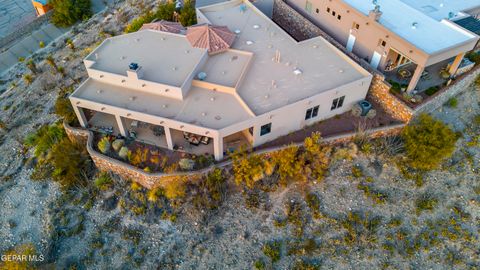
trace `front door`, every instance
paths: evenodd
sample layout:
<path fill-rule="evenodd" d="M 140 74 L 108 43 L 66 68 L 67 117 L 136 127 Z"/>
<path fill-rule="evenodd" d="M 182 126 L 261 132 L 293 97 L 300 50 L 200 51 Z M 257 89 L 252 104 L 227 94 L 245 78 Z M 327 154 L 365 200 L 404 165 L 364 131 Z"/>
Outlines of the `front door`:
<path fill-rule="evenodd" d="M 347 51 L 352 52 L 353 48 L 355 43 L 356 37 L 351 34 L 350 34 L 347 42 L 347 46 L 346 47 Z"/>
<path fill-rule="evenodd" d="M 371 60 L 370 64 L 373 68 L 377 69 L 381 59 L 381 54 L 377 53 L 379 52 L 374 52 L 374 53 Z"/>

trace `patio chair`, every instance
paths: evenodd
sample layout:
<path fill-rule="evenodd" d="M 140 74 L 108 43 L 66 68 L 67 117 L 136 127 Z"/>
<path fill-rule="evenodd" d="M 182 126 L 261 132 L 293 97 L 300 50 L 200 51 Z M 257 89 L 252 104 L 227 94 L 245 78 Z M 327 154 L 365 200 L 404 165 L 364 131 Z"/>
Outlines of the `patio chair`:
<path fill-rule="evenodd" d="M 210 138 L 205 136 L 202 136 L 202 138 L 200 140 L 201 143 L 205 145 L 208 145 L 210 141 Z"/>

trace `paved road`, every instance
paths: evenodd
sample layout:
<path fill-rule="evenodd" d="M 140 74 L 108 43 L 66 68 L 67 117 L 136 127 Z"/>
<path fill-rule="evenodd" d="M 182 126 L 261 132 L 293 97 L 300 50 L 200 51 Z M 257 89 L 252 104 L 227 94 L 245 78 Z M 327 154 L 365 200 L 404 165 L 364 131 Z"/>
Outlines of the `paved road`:
<path fill-rule="evenodd" d="M 0 38 L 16 30 L 15 29 L 31 22 L 36 16 L 31 0 L 0 0 Z"/>
<path fill-rule="evenodd" d="M 0 74 L 8 70 L 17 63 L 19 58 L 22 57 L 26 58 L 41 48 L 39 46 L 40 41 L 44 42 L 46 45 L 48 44 L 70 30 L 69 28 L 60 28 L 56 27 L 52 24 L 48 23 L 43 25 L 41 28 L 27 35 L 21 40 L 12 46 L 6 51 L 0 54 Z M 3 13 L 1 13 L 2 7 L 6 8 L 2 10 L 6 10 L 7 5 L 3 6 L 4 2 L 9 4 L 8 7 L 11 7 L 7 10 L 14 12 L 20 16 L 21 12 L 20 12 L 22 5 L 21 3 L 27 1 L 31 4 L 30 0 L 0 0 L 0 21 L 2 21 L 4 17 Z M 105 7 L 104 0 L 92 0 L 92 10 L 96 13 L 102 11 Z M 9 13 L 8 20 L 4 20 L 8 29 L 16 28 L 13 26 L 18 25 L 19 21 L 17 21 L 17 25 L 12 17 L 12 14 Z M 114 0 L 107 0 L 106 3 L 112 3 Z M 0 31 L 7 31 L 0 27 Z"/>

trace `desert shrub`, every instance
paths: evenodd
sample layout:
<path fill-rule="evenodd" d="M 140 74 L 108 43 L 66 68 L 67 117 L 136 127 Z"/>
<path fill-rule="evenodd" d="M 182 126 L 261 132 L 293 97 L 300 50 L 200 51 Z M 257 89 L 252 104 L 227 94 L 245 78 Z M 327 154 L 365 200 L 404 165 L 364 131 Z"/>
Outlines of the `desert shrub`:
<path fill-rule="evenodd" d="M 276 172 L 279 176 L 280 182 L 284 185 L 288 184 L 289 180 L 298 180 L 296 181 L 306 180 L 305 176 L 302 172 L 304 168 L 304 164 L 303 160 L 299 160 L 299 156 L 297 155 L 299 148 L 296 146 L 291 146 L 287 148 L 276 152 L 271 154 L 271 159 L 276 168 Z"/>
<path fill-rule="evenodd" d="M 315 218 L 319 218 L 321 216 L 320 211 L 320 200 L 318 196 L 314 193 L 309 193 L 305 196 L 305 200 L 306 202 L 308 207 L 313 211 L 313 215 Z"/>
<path fill-rule="evenodd" d="M 106 190 L 110 188 L 113 183 L 113 181 L 109 173 L 107 172 L 100 172 L 94 181 L 95 186 L 101 190 Z"/>
<path fill-rule="evenodd" d="M 123 159 L 127 159 L 128 153 L 129 153 L 129 149 L 127 147 L 123 146 L 122 146 L 119 151 L 118 153 L 119 157 Z"/>
<path fill-rule="evenodd" d="M 2 258 L 4 255 L 6 259 L 7 256 L 18 256 L 23 255 L 27 257 L 30 256 L 36 255 L 36 249 L 34 245 L 30 243 L 26 243 L 24 244 L 20 244 L 9 250 L 8 250 L 2 254 Z M 33 269 L 33 267 L 28 260 L 3 260 L 3 258 L 0 262 L 0 269 L 11 270 L 22 270 Z"/>
<path fill-rule="evenodd" d="M 26 64 L 27 68 L 34 74 L 37 74 L 38 70 L 36 65 L 33 59 L 29 59 Z"/>
<path fill-rule="evenodd" d="M 186 0 L 180 12 L 178 20 L 184 26 L 189 26 L 193 25 L 197 23 L 196 12 L 194 3 L 190 0 Z"/>
<path fill-rule="evenodd" d="M 320 267 L 320 263 L 314 261 L 310 261 L 305 259 L 301 259 L 301 260 L 296 261 L 293 267 L 293 270 L 317 270 L 321 269 Z"/>
<path fill-rule="evenodd" d="M 257 270 L 262 270 L 266 269 L 266 265 L 264 261 L 261 259 L 260 259 L 256 261 L 254 265 L 254 268 Z"/>
<path fill-rule="evenodd" d="M 263 252 L 265 255 L 271 259 L 272 263 L 274 263 L 280 260 L 281 256 L 281 252 L 282 242 L 278 240 L 274 240 L 276 241 L 269 242 L 263 245 Z"/>
<path fill-rule="evenodd" d="M 160 197 L 164 196 L 165 193 L 163 189 L 161 188 L 155 188 L 148 191 L 147 196 L 148 201 L 153 202 L 157 202 Z"/>
<path fill-rule="evenodd" d="M 165 192 L 165 196 L 169 199 L 179 199 L 184 197 L 186 192 L 186 184 L 183 178 L 177 177 L 169 182 L 164 188 Z"/>
<path fill-rule="evenodd" d="M 74 24 L 78 21 L 88 19 L 92 15 L 91 6 L 91 0 L 49 0 L 49 3 L 52 7 L 54 11 L 51 18 L 52 23 L 58 26 L 62 27 L 66 27 L 70 26 Z"/>
<path fill-rule="evenodd" d="M 61 90 L 56 100 L 55 105 L 55 114 L 56 114 L 65 120 L 68 124 L 78 125 L 79 123 L 70 101 L 68 97 L 71 92 L 73 91 L 73 87 L 66 87 Z"/>
<path fill-rule="evenodd" d="M 301 203 L 296 200 L 290 200 L 286 202 L 285 207 L 285 212 L 287 216 L 287 221 L 294 226 L 294 234 L 297 236 L 301 236 L 303 233 L 306 220 L 306 217 Z"/>
<path fill-rule="evenodd" d="M 407 162 L 412 168 L 420 170 L 429 170 L 438 167 L 444 159 L 450 157 L 454 151 L 457 138 L 456 134 L 446 125 L 442 122 L 434 119 L 425 113 L 419 116 L 418 120 L 405 127 L 401 135 L 403 139 L 408 160 Z"/>
<path fill-rule="evenodd" d="M 25 74 L 23 77 L 24 82 L 28 85 L 30 85 L 33 81 L 34 80 L 33 76 L 29 74 Z"/>
<path fill-rule="evenodd" d="M 53 180 L 58 182 L 65 190 L 75 185 L 81 185 L 85 184 L 85 173 L 90 165 L 90 161 L 88 153 L 84 147 L 78 144 L 72 143 L 68 138 L 64 138 L 52 147 L 49 163 L 53 165 L 54 169 L 52 174 Z"/>
<path fill-rule="evenodd" d="M 363 172 L 360 166 L 356 164 L 354 166 L 353 165 L 351 170 L 352 172 L 352 176 L 356 178 L 359 178 L 363 176 Z"/>
<path fill-rule="evenodd" d="M 216 201 L 220 201 L 222 197 L 223 191 L 224 193 L 226 179 L 223 175 L 221 169 L 217 168 L 210 172 L 207 176 L 205 182 L 206 189 L 207 189 L 209 193 L 211 198 Z"/>
<path fill-rule="evenodd" d="M 129 151 L 127 155 L 127 157 L 131 164 L 138 167 L 144 167 L 144 165 L 149 159 L 148 160 L 149 149 L 147 148 L 142 149 L 140 148 L 136 148 L 134 152 Z"/>
<path fill-rule="evenodd" d="M 97 146 L 101 153 L 106 154 L 110 151 L 111 145 L 110 141 L 108 137 L 102 137 L 98 143 Z"/>
<path fill-rule="evenodd" d="M 454 108 L 456 108 L 458 104 L 458 100 L 454 97 L 450 98 L 447 102 L 447 106 Z"/>
<path fill-rule="evenodd" d="M 164 2 L 159 5 L 155 13 L 155 18 L 159 20 L 164 20 L 173 21 L 174 19 L 173 17 L 175 9 L 175 2 L 173 1 L 166 1 L 168 2 Z"/>
<path fill-rule="evenodd" d="M 425 94 L 429 96 L 432 96 L 433 95 L 440 90 L 440 87 L 436 86 L 431 86 L 433 87 L 429 87 L 426 91 L 425 89 Z"/>
<path fill-rule="evenodd" d="M 141 185 L 134 181 L 132 181 L 132 183 L 130 185 L 130 189 L 133 191 L 139 191 L 143 189 L 143 187 Z"/>
<path fill-rule="evenodd" d="M 40 41 L 39 44 L 39 48 L 44 48 L 45 46 L 45 42 L 44 41 Z"/>
<path fill-rule="evenodd" d="M 401 92 L 401 85 L 397 82 L 389 80 L 388 82 L 390 83 L 391 87 L 389 91 L 394 94 L 400 94 Z"/>
<path fill-rule="evenodd" d="M 125 142 L 123 139 L 117 139 L 112 142 L 112 147 L 114 150 L 114 151 L 118 152 L 123 146 Z"/>
<path fill-rule="evenodd" d="M 155 19 L 155 14 L 152 12 L 150 11 L 146 13 L 139 17 L 134 19 L 125 29 L 125 33 L 130 33 L 138 31 L 142 26 L 143 24 L 148 23 L 149 23 Z"/>
<path fill-rule="evenodd" d="M 476 87 L 480 87 L 480 75 L 478 76 L 477 76 L 474 83 Z"/>
<path fill-rule="evenodd" d="M 51 125 L 45 125 L 41 127 L 34 133 L 28 134 L 24 140 L 24 146 L 34 148 L 34 155 L 39 159 L 43 159 L 47 158 L 47 156 L 52 147 L 61 140 L 66 137 L 66 133 L 60 123 L 56 123 Z"/>
<path fill-rule="evenodd" d="M 244 184 L 249 188 L 253 188 L 255 183 L 260 180 L 264 177 L 264 170 L 263 165 L 264 163 L 262 157 L 258 155 L 248 155 L 244 149 L 240 149 L 231 155 L 233 166 L 234 179 L 237 185 Z"/>
<path fill-rule="evenodd" d="M 304 143 L 304 150 L 303 156 L 298 163 L 297 166 L 302 165 L 304 166 L 303 173 L 307 176 L 314 179 L 318 180 L 322 180 L 324 178 L 329 166 L 332 149 L 330 146 L 321 144 L 321 137 L 320 133 L 316 132 L 309 137 L 305 138 Z M 302 164 L 302 160 L 304 160 L 306 164 Z"/>
<path fill-rule="evenodd" d="M 346 216 L 341 222 L 342 227 L 347 231 L 344 237 L 344 242 L 349 245 L 365 245 L 369 246 L 377 242 L 377 238 L 376 233 L 378 229 L 381 224 L 382 220 L 380 216 L 373 216 L 370 212 L 350 211 Z"/>
<path fill-rule="evenodd" d="M 183 158 L 181 159 L 180 159 L 178 163 L 180 168 L 187 171 L 193 170 L 193 169 L 195 165 L 195 161 L 191 159 Z"/>
<path fill-rule="evenodd" d="M 425 192 L 421 194 L 420 194 L 415 201 L 415 205 L 418 213 L 419 212 L 428 210 L 429 211 L 433 210 L 438 203 L 438 199 L 437 198 L 433 193 L 429 192 Z"/>

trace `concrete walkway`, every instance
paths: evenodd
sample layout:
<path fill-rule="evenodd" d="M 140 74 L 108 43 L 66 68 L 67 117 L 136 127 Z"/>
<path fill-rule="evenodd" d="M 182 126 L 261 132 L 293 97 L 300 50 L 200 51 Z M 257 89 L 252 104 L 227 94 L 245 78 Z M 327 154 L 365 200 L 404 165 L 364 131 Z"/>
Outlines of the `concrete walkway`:
<path fill-rule="evenodd" d="M 7 50 L 0 54 L 0 75 L 2 74 L 18 63 L 20 57 L 26 58 L 28 57 L 40 49 L 39 43 L 43 41 L 46 46 L 70 30 L 70 28 L 59 28 L 50 23 L 44 23 L 41 28 L 27 35 L 22 39 L 16 43 Z M 103 0 L 92 0 L 92 9 L 94 13 L 99 13 L 106 7 Z M 0 7 L 0 17 L 3 17 L 2 10 Z M 115 0 L 107 0 L 106 3 L 111 3 Z M 0 0 L 1 4 L 3 1 L 10 2 L 6 0 Z"/>

